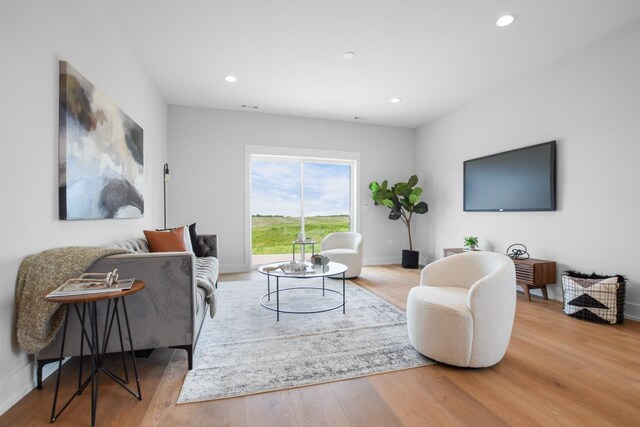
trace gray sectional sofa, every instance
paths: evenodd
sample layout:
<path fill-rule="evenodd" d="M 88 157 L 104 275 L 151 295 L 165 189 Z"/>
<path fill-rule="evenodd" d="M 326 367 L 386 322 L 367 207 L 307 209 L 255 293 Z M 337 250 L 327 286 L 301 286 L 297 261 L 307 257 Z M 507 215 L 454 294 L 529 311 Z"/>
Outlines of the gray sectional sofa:
<path fill-rule="evenodd" d="M 198 241 L 203 257 L 197 258 L 191 253 L 172 252 L 158 253 L 150 253 L 146 239 L 137 239 L 114 243 L 108 247 L 123 247 L 134 251 L 133 253 L 108 256 L 97 261 L 86 271 L 93 272 L 106 272 L 117 268 L 122 278 L 134 278 L 144 281 L 146 286 L 143 291 L 127 297 L 127 307 L 135 349 L 141 351 L 164 347 L 183 349 L 187 351 L 189 370 L 193 365 L 193 354 L 204 318 L 210 310 L 203 289 L 197 286 L 197 276 L 208 275 L 212 283 L 217 283 L 219 269 L 217 235 L 198 235 Z M 44 365 L 59 360 L 62 331 L 59 331 L 55 339 L 49 346 L 37 353 L 36 358 L 38 362 L 38 388 L 41 388 L 42 370 Z M 80 344 L 80 323 L 72 310 L 69 320 L 64 356 L 79 356 Z M 107 347 L 107 352 L 121 352 L 120 343 L 116 335 L 112 334 Z M 98 319 L 104 319 L 104 304 L 97 304 Z M 129 348 L 127 334 L 122 334 L 125 341 L 125 349 Z"/>

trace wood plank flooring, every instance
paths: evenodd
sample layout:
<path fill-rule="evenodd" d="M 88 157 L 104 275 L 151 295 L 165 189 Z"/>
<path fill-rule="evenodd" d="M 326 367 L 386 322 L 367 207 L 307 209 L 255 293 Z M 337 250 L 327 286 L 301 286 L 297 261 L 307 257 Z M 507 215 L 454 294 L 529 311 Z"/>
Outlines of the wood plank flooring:
<path fill-rule="evenodd" d="M 639 426 L 640 419 L 640 323 L 628 321 L 623 325 L 605 326 L 578 321 L 561 314 L 560 302 L 535 299 L 530 304 L 519 294 L 514 329 L 509 349 L 503 361 L 493 368 L 472 370 L 435 365 L 355 379 L 237 398 L 181 405 L 175 403 L 187 370 L 186 353 L 180 350 L 161 349 L 139 360 L 143 399 L 140 403 L 107 379 L 101 381 L 97 420 L 97 426 L 296 426 L 537 426 Z M 354 282 L 404 310 L 409 289 L 419 283 L 419 270 L 406 270 L 396 266 L 366 267 L 361 277 Z M 49 421 L 55 378 L 47 378 L 43 391 L 34 390 L 0 418 L 0 426 L 47 426 Z M 90 420 L 89 392 L 84 392 L 54 424 L 61 426 L 87 426 Z M 68 394 L 74 389 L 77 361 L 71 360 L 64 368 L 69 375 L 63 376 L 62 390 Z M 263 277 L 254 273 L 222 275 L 221 281 L 249 280 Z M 113 358 L 114 370 L 118 370 L 118 360 Z"/>

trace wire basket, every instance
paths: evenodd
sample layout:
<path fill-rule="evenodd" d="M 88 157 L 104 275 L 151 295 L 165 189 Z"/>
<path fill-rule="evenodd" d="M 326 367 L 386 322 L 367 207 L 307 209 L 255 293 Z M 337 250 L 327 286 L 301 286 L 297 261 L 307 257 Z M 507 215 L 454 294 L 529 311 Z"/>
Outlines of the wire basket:
<path fill-rule="evenodd" d="M 624 312 L 626 285 L 624 277 L 619 275 L 615 276 L 589 275 L 572 272 L 568 272 L 562 276 L 563 300 L 563 312 L 572 317 L 591 322 L 607 324 L 622 324 L 624 320 Z"/>

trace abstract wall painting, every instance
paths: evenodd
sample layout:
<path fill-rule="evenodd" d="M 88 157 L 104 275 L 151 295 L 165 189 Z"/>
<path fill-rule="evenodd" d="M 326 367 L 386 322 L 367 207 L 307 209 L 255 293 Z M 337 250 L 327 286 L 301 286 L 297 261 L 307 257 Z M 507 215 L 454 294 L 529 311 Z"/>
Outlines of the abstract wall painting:
<path fill-rule="evenodd" d="M 65 220 L 120 218 L 142 218 L 144 213 L 143 189 L 144 185 L 143 129 L 98 90 L 66 61 L 60 61 L 59 112 L 59 218 Z"/>

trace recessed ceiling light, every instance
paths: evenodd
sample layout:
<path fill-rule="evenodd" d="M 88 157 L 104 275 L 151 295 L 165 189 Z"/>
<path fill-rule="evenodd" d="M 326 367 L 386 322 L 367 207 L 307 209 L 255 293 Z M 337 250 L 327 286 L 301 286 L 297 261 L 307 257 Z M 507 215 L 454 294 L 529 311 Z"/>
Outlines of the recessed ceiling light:
<path fill-rule="evenodd" d="M 390 99 L 390 102 L 396 104 L 394 103 L 398 103 L 401 102 L 401 98 L 396 98 L 398 97 Z"/>
<path fill-rule="evenodd" d="M 496 22 L 497 27 L 505 27 L 511 24 L 515 21 L 516 17 L 517 16 L 510 14 L 500 16 Z"/>
<path fill-rule="evenodd" d="M 223 78 L 228 82 L 233 83 L 237 81 L 237 78 L 235 76 L 231 75 L 227 75 Z"/>
<path fill-rule="evenodd" d="M 354 52 L 346 52 L 342 54 L 343 59 L 348 60 L 354 59 L 356 55 L 355 54 Z"/>

